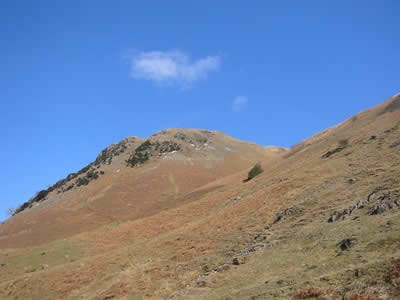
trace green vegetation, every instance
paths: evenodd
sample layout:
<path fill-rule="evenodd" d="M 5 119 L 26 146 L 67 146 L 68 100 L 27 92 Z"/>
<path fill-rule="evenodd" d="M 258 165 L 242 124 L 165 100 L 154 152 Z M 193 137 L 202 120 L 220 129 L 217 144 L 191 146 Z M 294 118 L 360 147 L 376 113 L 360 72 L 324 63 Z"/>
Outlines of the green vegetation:
<path fill-rule="evenodd" d="M 152 145 L 150 141 L 148 140 L 147 140 L 144 142 L 135 149 L 135 152 L 142 152 L 148 150 L 149 150 Z"/>
<path fill-rule="evenodd" d="M 254 167 L 249 171 L 247 179 L 244 180 L 244 182 L 246 182 L 252 179 L 260 174 L 264 171 L 262 168 L 260 162 L 256 163 Z"/>
<path fill-rule="evenodd" d="M 77 179 L 76 184 L 77 186 L 88 185 L 90 182 L 99 178 L 99 172 L 94 170 L 90 170 L 85 176 L 78 178 L 78 181 Z"/>
<path fill-rule="evenodd" d="M 151 154 L 149 150 L 152 146 L 152 143 L 148 140 L 144 142 L 136 148 L 134 153 L 130 156 L 126 162 L 127 162 L 127 166 L 132 167 L 134 167 L 145 162 L 150 159 Z"/>
<path fill-rule="evenodd" d="M 16 209 L 13 214 L 14 215 L 28 208 L 33 206 L 33 204 L 44 200 L 51 191 L 55 189 L 54 188 L 53 186 L 46 190 L 42 190 L 35 194 L 36 195 L 29 200 Z"/>
<path fill-rule="evenodd" d="M 127 161 L 127 166 L 133 167 L 138 165 L 141 164 L 142 164 L 148 160 L 149 160 L 150 156 L 148 152 L 136 152 L 132 155 L 131 155 Z"/>
<path fill-rule="evenodd" d="M 179 151 L 181 149 L 179 144 L 178 144 L 174 142 L 166 141 L 164 141 L 160 143 L 158 142 L 156 142 L 155 146 L 155 150 L 159 152 L 160 153 L 166 153 L 175 151 Z"/>
<path fill-rule="evenodd" d="M 154 142 L 153 143 L 148 140 L 144 142 L 136 148 L 134 153 L 130 156 L 126 162 L 128 167 L 134 167 L 144 163 L 150 159 L 150 157 L 154 155 L 154 153 L 160 154 L 167 153 L 175 151 L 179 151 L 181 148 L 179 144 L 175 142 L 170 141 Z"/>
<path fill-rule="evenodd" d="M 100 164 L 111 164 L 113 158 L 120 155 L 120 154 L 124 153 L 127 148 L 127 141 L 126 139 L 117 144 L 113 144 L 102 151 L 97 157 L 93 165 L 100 166 Z"/>
<path fill-rule="evenodd" d="M 75 186 L 80 186 L 89 184 L 90 182 L 99 178 L 99 174 L 102 175 L 104 174 L 104 170 L 99 172 L 92 169 L 94 164 L 95 163 L 91 163 L 80 170 L 78 172 L 69 174 L 66 178 L 58 181 L 53 185 L 48 188 L 49 189 L 42 190 L 37 193 L 33 197 L 13 211 L 12 215 L 18 214 L 24 210 L 33 206 L 34 204 L 45 200 L 49 193 L 57 189 L 62 189 L 56 193 L 65 192 L 71 190 Z M 86 175 L 77 179 L 76 182 L 69 185 L 65 188 L 64 187 L 66 184 L 79 176 L 86 173 Z"/>

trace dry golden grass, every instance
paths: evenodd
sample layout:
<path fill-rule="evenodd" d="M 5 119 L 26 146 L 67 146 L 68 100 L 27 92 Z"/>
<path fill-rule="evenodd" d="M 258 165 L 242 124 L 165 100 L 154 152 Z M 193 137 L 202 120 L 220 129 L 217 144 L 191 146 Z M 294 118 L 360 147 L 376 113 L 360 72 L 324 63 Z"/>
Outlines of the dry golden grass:
<path fill-rule="evenodd" d="M 241 151 L 209 162 L 206 150 L 199 151 L 187 160 L 157 160 L 137 169 L 126 169 L 120 166 L 118 173 L 112 164 L 106 175 L 96 182 L 59 199 L 51 199 L 50 205 L 23 213 L 0 227 L 0 262 L 5 262 L 0 274 L 0 299 L 281 299 L 305 299 L 333 297 L 352 299 L 380 299 L 395 299 L 398 294 L 398 260 L 400 256 L 400 210 L 395 208 L 378 215 L 367 215 L 372 203 L 333 223 L 326 222 L 333 212 L 348 209 L 377 189 L 395 194 L 400 188 L 400 148 L 390 147 L 399 138 L 400 110 L 382 113 L 392 100 L 360 114 L 303 142 L 301 149 L 285 157 L 284 151 L 266 155 L 265 149 L 219 136 L 218 142 L 222 150 L 229 145 Z M 247 183 L 242 182 L 256 161 L 261 161 L 264 172 Z M 335 149 L 342 139 L 349 141 L 344 149 L 323 159 L 324 154 Z M 346 238 L 352 241 L 350 248 L 342 251 L 337 244 Z"/>

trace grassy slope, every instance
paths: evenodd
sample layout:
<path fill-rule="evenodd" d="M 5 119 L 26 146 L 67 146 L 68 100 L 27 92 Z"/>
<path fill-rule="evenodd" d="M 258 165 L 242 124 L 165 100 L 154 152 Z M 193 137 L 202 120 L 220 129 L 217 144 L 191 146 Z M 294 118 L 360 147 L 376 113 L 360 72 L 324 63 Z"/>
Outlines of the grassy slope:
<path fill-rule="evenodd" d="M 181 197 L 182 205 L 163 210 L 157 214 L 130 221 L 114 222 L 92 231 L 36 247 L 0 250 L 0 262 L 5 261 L 0 274 L 0 296 L 5 299 L 143 299 L 291 299 L 296 296 L 343 297 L 350 299 L 350 294 L 370 295 L 370 299 L 395 299 L 399 296 L 398 279 L 387 280 L 395 258 L 400 259 L 400 209 L 394 209 L 379 215 L 368 216 L 368 205 L 342 220 L 328 224 L 328 217 L 335 211 L 348 208 L 380 187 L 388 192 L 400 190 L 400 147 L 389 147 L 400 139 L 400 110 L 379 114 L 392 102 L 388 102 L 309 139 L 298 146 L 286 158 L 264 166 L 265 173 L 246 183 L 241 182 L 247 176 L 245 171 L 222 178 Z M 323 154 L 336 148 L 342 139 L 348 139 L 348 145 L 344 150 L 324 159 Z M 353 239 L 353 246 L 343 252 L 337 245 L 342 239 Z M 275 224 L 277 214 L 288 207 L 292 211 Z M 238 258 L 239 266 L 232 263 L 233 258 Z"/>

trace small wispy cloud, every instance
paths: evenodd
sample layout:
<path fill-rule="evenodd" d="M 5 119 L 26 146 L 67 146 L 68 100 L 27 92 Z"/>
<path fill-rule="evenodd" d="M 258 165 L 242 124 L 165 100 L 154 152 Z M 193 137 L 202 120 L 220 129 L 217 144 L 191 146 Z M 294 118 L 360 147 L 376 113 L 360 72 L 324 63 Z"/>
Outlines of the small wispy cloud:
<path fill-rule="evenodd" d="M 152 51 L 148 52 L 141 52 L 131 58 L 131 74 L 133 78 L 138 79 L 150 80 L 160 84 L 176 84 L 185 87 L 192 84 L 196 81 L 207 78 L 208 73 L 219 70 L 220 64 L 220 57 L 216 56 L 209 56 L 196 60 L 191 60 L 187 54 L 180 51 L 170 51 L 166 52 L 160 51 Z"/>
<path fill-rule="evenodd" d="M 233 101 L 232 108 L 234 112 L 238 112 L 242 111 L 242 109 L 246 106 L 248 102 L 248 98 L 245 96 L 236 96 Z"/>

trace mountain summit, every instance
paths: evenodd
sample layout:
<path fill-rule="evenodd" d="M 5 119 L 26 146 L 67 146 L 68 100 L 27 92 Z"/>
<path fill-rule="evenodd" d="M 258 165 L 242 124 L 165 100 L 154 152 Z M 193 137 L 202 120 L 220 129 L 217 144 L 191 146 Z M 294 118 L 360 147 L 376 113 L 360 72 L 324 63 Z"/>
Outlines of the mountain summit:
<path fill-rule="evenodd" d="M 47 189 L 41 191 L 18 208 L 12 218 L 4 224 L 2 230 L 7 232 L 7 238 L 3 238 L 0 242 L 15 247 L 38 244 L 89 230 L 115 221 L 131 220 L 154 214 L 163 210 L 194 200 L 189 194 L 195 189 L 247 168 L 259 161 L 272 161 L 280 156 L 282 152 L 263 148 L 253 143 L 243 142 L 216 131 L 189 129 L 168 129 L 156 133 L 146 139 L 135 137 L 129 137 L 116 144 L 112 144 L 101 152 L 94 161 L 75 173 L 70 174 Z M 51 222 L 52 226 L 48 227 L 46 222 Z"/>

